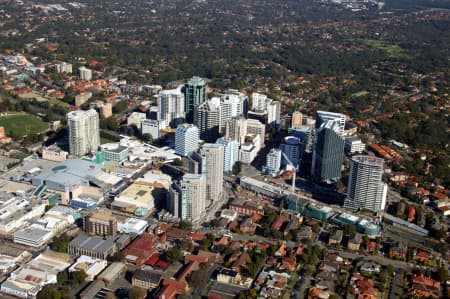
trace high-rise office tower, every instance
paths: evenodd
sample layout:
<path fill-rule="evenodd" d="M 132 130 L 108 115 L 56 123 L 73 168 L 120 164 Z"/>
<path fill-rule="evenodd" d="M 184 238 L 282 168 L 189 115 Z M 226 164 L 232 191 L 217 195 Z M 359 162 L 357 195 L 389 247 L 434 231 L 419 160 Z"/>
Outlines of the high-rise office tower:
<path fill-rule="evenodd" d="M 201 218 L 205 210 L 206 196 L 206 180 L 204 175 L 200 174 L 185 174 L 182 179 L 181 186 L 181 198 L 179 208 L 180 213 L 179 218 L 183 220 L 194 221 L 199 221 Z"/>
<path fill-rule="evenodd" d="M 260 142 L 261 146 L 263 146 L 265 141 L 265 125 L 259 121 L 254 119 L 248 119 L 247 122 L 247 134 L 256 134 L 260 135 Z"/>
<path fill-rule="evenodd" d="M 246 118 L 242 116 L 237 116 L 239 117 L 234 117 L 226 122 L 225 135 L 226 139 L 230 140 L 234 140 L 238 141 L 239 144 L 243 144 L 245 141 L 245 137 L 247 134 L 247 120 Z"/>
<path fill-rule="evenodd" d="M 325 111 L 317 111 L 316 114 L 316 121 L 315 128 L 318 129 L 322 124 L 327 122 L 331 120 L 335 121 L 338 125 L 339 129 L 336 132 L 341 136 L 345 135 L 344 134 L 345 124 L 345 115 L 340 113 L 329 112 Z"/>
<path fill-rule="evenodd" d="M 353 209 L 365 209 L 377 212 L 383 211 L 386 203 L 387 189 L 387 184 L 383 183 L 382 179 L 384 160 L 380 158 L 369 156 L 358 155 L 352 158 L 350 169 L 350 175 L 347 196 L 344 202 L 345 207 Z"/>
<path fill-rule="evenodd" d="M 294 128 L 298 128 L 303 126 L 303 116 L 301 112 L 299 111 L 294 111 L 292 115 L 291 127 Z"/>
<path fill-rule="evenodd" d="M 194 108 L 207 100 L 206 89 L 206 84 L 204 80 L 200 77 L 194 76 L 184 85 L 183 91 L 185 98 L 185 107 L 184 107 L 186 115 L 186 121 L 192 123 L 194 115 Z"/>
<path fill-rule="evenodd" d="M 163 122 L 166 127 L 170 126 L 176 128 L 180 124 L 184 123 L 185 119 L 185 101 L 183 93 L 181 92 L 181 88 L 170 90 L 164 90 L 158 93 L 157 98 L 157 108 L 158 106 L 157 119 Z"/>
<path fill-rule="evenodd" d="M 207 143 L 202 146 L 200 151 L 201 159 L 201 172 L 206 178 L 206 199 L 215 201 L 220 199 L 223 192 L 224 149 L 222 145 L 218 144 Z"/>
<path fill-rule="evenodd" d="M 83 156 L 92 152 L 96 152 L 100 144 L 99 123 L 99 114 L 93 109 L 91 109 L 86 111 L 80 110 L 69 112 L 67 115 L 67 124 L 69 136 L 69 140 L 70 154 L 77 157 Z"/>
<path fill-rule="evenodd" d="M 178 126 L 175 133 L 175 151 L 178 155 L 185 156 L 192 152 L 197 150 L 199 145 L 199 130 L 195 125 L 185 123 Z"/>
<path fill-rule="evenodd" d="M 279 149 L 272 148 L 266 157 L 266 164 L 263 170 L 267 173 L 273 176 L 277 176 L 280 171 L 281 165 L 282 155 L 282 151 Z"/>
<path fill-rule="evenodd" d="M 315 182 L 329 182 L 327 183 L 336 182 L 341 176 L 342 167 L 344 152 L 344 140 L 341 134 L 341 126 L 339 122 L 330 119 L 329 121 L 325 122 L 317 129 L 316 129 L 311 171 L 312 177 Z"/>
<path fill-rule="evenodd" d="M 225 139 L 227 138 L 223 137 L 218 139 L 217 139 L 216 143 L 222 145 L 224 148 L 224 172 L 231 172 L 234 165 L 239 159 L 239 144 L 237 140 Z"/>
<path fill-rule="evenodd" d="M 280 146 L 280 150 L 287 156 L 290 161 L 291 162 L 287 164 L 293 164 L 297 170 L 299 166 L 300 162 L 301 154 L 302 144 L 300 139 L 293 136 L 289 136 L 285 137 L 281 145 Z"/>
<path fill-rule="evenodd" d="M 219 136 L 221 111 L 220 100 L 219 98 L 212 98 L 212 99 L 201 104 L 195 107 L 194 112 L 194 124 L 199 128 L 200 132 L 200 138 L 208 142 L 215 142 Z"/>

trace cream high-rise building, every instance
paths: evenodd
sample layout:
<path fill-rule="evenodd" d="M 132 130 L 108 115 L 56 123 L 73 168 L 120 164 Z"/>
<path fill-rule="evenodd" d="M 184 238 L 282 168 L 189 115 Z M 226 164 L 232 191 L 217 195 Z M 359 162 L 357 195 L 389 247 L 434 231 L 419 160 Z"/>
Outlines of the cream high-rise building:
<path fill-rule="evenodd" d="M 291 127 L 296 128 L 298 128 L 302 126 L 303 124 L 303 116 L 301 112 L 299 111 L 294 111 L 292 115 L 292 122 Z"/>
<path fill-rule="evenodd" d="M 206 199 L 214 201 L 219 200 L 221 195 L 223 192 L 223 180 L 224 158 L 224 149 L 222 145 L 218 144 L 207 143 L 202 146 L 200 153 L 201 159 L 201 172 L 206 178 Z"/>
<path fill-rule="evenodd" d="M 184 123 L 185 119 L 185 108 L 184 95 L 181 91 L 181 87 L 177 89 L 160 91 L 157 97 L 157 103 L 158 109 L 157 116 L 158 120 L 164 122 L 164 126 L 166 127 L 170 126 L 175 128 L 180 124 Z"/>
<path fill-rule="evenodd" d="M 195 222 L 201 220 L 202 215 L 205 210 L 206 194 L 206 180 L 204 175 L 200 174 L 185 174 L 182 179 L 181 186 L 181 196 L 180 205 L 178 208 L 180 212 L 179 218 L 186 220 Z"/>
<path fill-rule="evenodd" d="M 245 142 L 245 137 L 247 134 L 247 119 L 241 116 L 240 117 L 238 116 L 239 117 L 234 117 L 227 121 L 226 122 L 225 131 L 225 135 L 226 139 L 231 140 L 235 140 L 242 144 Z"/>
<path fill-rule="evenodd" d="M 220 98 L 215 97 L 210 100 L 204 102 L 194 108 L 194 124 L 199 128 L 200 132 L 200 138 L 207 142 L 215 142 L 219 136 L 219 132 L 221 131 L 220 126 L 221 113 Z"/>
<path fill-rule="evenodd" d="M 67 123 L 69 138 L 70 154 L 77 157 L 83 156 L 92 152 L 96 152 L 100 144 L 99 123 L 99 114 L 93 109 L 85 111 L 79 110 L 67 113 Z"/>
<path fill-rule="evenodd" d="M 247 130 L 246 134 L 256 134 L 260 135 L 260 145 L 263 146 L 265 141 L 265 131 L 266 127 L 264 124 L 257 120 L 253 119 L 248 119 L 247 122 Z"/>

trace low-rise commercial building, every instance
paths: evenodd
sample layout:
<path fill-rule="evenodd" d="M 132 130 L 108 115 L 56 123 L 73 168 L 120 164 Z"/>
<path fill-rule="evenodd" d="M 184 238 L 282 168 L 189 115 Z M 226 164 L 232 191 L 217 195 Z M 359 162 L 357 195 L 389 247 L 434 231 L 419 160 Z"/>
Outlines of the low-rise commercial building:
<path fill-rule="evenodd" d="M 10 277 L 1 284 L 0 292 L 22 298 L 36 298 L 37 294 L 45 285 L 57 283 L 57 273 L 63 271 L 69 267 L 72 263 L 67 255 L 48 251 L 41 254 L 22 267 L 11 273 Z"/>
<path fill-rule="evenodd" d="M 106 161 L 111 161 L 119 163 L 121 163 L 127 160 L 128 158 L 128 147 L 121 146 L 119 143 L 106 143 L 108 144 L 103 144 L 100 146 L 104 155 L 105 162 Z"/>
<path fill-rule="evenodd" d="M 73 265 L 69 268 L 69 272 L 82 271 L 86 272 L 87 278 L 85 278 L 89 281 L 91 281 L 95 279 L 95 277 L 107 267 L 107 260 L 93 258 L 85 255 L 81 255 Z"/>
<path fill-rule="evenodd" d="M 127 218 L 124 222 L 120 222 L 118 225 L 118 230 L 122 232 L 122 233 L 139 235 L 144 233 L 148 226 L 148 222 L 147 221 L 135 218 Z"/>
<path fill-rule="evenodd" d="M 159 285 L 162 279 L 162 274 L 160 273 L 138 269 L 134 273 L 132 279 L 132 285 L 135 286 L 146 289 L 146 290 L 153 289 L 157 288 Z"/>
<path fill-rule="evenodd" d="M 94 258 L 105 259 L 109 256 L 113 255 L 117 252 L 123 249 L 130 241 L 130 237 L 127 235 L 114 236 L 106 237 L 101 237 L 97 236 L 93 237 L 83 235 L 79 235 L 69 243 L 68 253 L 73 256 L 86 255 Z"/>
<path fill-rule="evenodd" d="M 106 285 L 108 285 L 121 276 L 127 271 L 127 268 L 125 264 L 120 262 L 114 262 L 106 268 L 97 278 L 97 280 L 99 280 L 104 281 Z"/>

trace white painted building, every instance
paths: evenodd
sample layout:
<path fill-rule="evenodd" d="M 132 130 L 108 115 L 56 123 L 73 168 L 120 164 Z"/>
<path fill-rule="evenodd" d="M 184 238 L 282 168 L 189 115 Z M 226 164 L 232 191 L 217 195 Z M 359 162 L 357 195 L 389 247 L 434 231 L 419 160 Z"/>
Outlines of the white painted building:
<path fill-rule="evenodd" d="M 157 114 L 157 119 L 166 127 L 170 126 L 175 128 L 180 124 L 184 123 L 185 119 L 185 102 L 184 95 L 181 90 L 181 88 L 160 91 L 157 96 L 157 105 L 158 109 Z"/>
<path fill-rule="evenodd" d="M 179 125 L 176 130 L 175 135 L 175 151 L 178 155 L 185 156 L 194 151 L 198 149 L 200 138 L 200 133 L 199 128 L 193 125 L 185 123 L 186 124 Z"/>
<path fill-rule="evenodd" d="M 223 168 L 224 172 L 231 172 L 235 163 L 239 160 L 239 145 L 238 141 L 234 140 L 229 140 L 224 137 L 217 139 L 216 143 L 222 145 L 224 148 L 224 166 Z"/>

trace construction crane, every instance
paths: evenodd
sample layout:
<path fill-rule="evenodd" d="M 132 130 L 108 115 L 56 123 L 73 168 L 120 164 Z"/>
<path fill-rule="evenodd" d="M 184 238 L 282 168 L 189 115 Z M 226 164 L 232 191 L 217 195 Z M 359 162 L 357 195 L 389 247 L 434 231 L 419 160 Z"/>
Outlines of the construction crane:
<path fill-rule="evenodd" d="M 295 192 L 295 190 L 296 176 L 297 168 L 296 168 L 294 163 L 290 160 L 286 154 L 282 151 L 282 155 L 290 166 L 293 168 L 292 187 L 291 185 L 292 190 L 290 191 L 294 194 L 293 195 L 297 194 Z M 299 199 L 295 198 L 295 209 L 297 213 L 298 211 L 298 200 Z"/>
<path fill-rule="evenodd" d="M 293 172 L 292 187 L 291 186 L 292 190 L 290 190 L 294 193 L 295 193 L 295 189 L 296 175 L 297 169 L 295 165 L 288 157 L 283 151 L 281 151 L 282 155 L 289 165 L 293 168 Z"/>

